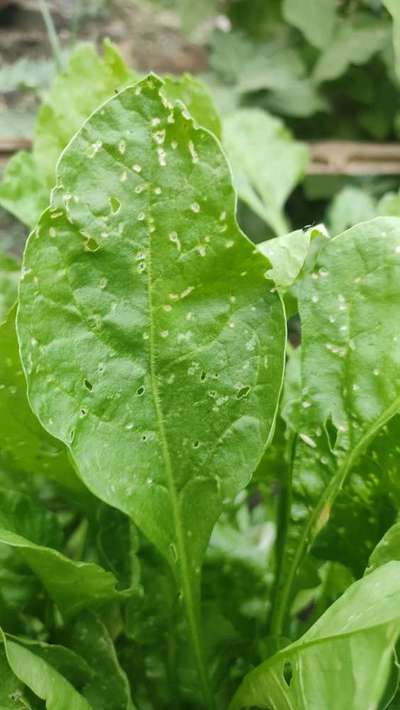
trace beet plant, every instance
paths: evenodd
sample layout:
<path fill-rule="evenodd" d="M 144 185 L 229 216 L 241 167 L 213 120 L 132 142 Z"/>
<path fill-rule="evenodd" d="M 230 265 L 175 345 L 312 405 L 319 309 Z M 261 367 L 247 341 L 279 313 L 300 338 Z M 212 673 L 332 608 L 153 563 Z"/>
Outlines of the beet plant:
<path fill-rule="evenodd" d="M 400 219 L 381 218 L 365 222 L 332 239 L 322 227 L 299 230 L 255 246 L 238 227 L 231 171 L 218 137 L 219 123 L 206 94 L 196 82 L 150 76 L 136 82 L 124 74 L 128 86 L 95 109 L 64 148 L 73 132 L 59 141 L 54 160 L 61 149 L 50 199 L 27 241 L 16 298 L 17 264 L 5 258 L 1 265 L 0 452 L 0 542 L 1 706 L 7 708 L 154 710 L 189 708 L 292 710 L 395 708 L 399 677 L 395 650 L 400 631 L 400 589 L 398 447 L 400 392 Z M 17 168 L 3 187 L 18 211 L 24 186 Z M 301 344 L 287 341 L 287 317 L 301 321 Z M 43 174 L 31 163 L 42 199 L 47 194 Z M 27 223 L 41 209 L 32 194 Z"/>

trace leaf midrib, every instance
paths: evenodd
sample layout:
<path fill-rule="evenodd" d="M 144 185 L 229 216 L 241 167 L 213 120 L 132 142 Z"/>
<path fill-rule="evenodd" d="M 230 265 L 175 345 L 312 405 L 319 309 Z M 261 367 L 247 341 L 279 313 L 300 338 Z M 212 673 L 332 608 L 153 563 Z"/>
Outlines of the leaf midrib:
<path fill-rule="evenodd" d="M 148 242 L 147 253 L 147 291 L 149 315 L 149 342 L 150 380 L 155 409 L 156 419 L 171 505 L 176 537 L 178 559 L 180 566 L 178 582 L 181 581 L 184 602 L 200 679 L 204 696 L 210 710 L 213 710 L 214 705 L 208 679 L 199 629 L 199 620 L 196 612 L 193 587 L 190 574 L 186 547 L 180 512 L 180 507 L 165 427 L 157 374 L 157 363 L 155 341 L 155 325 L 153 315 L 154 310 L 153 303 L 152 252 L 153 245 L 152 232 L 149 225 L 152 208 L 152 190 L 148 190 L 147 213 L 146 225 Z M 150 155 L 154 156 L 152 136 L 149 130 Z M 149 183 L 153 184 L 152 175 Z"/>

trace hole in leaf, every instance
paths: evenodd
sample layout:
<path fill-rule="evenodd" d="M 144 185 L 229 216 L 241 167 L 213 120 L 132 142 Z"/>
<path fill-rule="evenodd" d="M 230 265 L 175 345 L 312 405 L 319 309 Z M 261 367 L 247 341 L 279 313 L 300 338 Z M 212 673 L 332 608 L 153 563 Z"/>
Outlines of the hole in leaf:
<path fill-rule="evenodd" d="M 291 663 L 287 662 L 284 664 L 283 671 L 283 679 L 289 688 L 293 677 L 293 673 Z"/>
<path fill-rule="evenodd" d="M 140 386 L 137 390 L 136 393 L 138 396 L 142 396 L 144 394 L 145 390 L 144 386 Z"/>
<path fill-rule="evenodd" d="M 195 449 L 199 447 L 200 442 L 196 440 L 193 444 L 193 448 L 195 448 Z"/>
<path fill-rule="evenodd" d="M 250 391 L 250 387 L 248 386 L 244 386 L 239 389 L 236 395 L 237 400 L 238 399 L 241 399 L 246 398 Z"/>
<path fill-rule="evenodd" d="M 148 435 L 144 434 L 142 436 L 142 440 L 144 443 L 147 439 L 147 436 Z"/>
<path fill-rule="evenodd" d="M 93 387 L 92 383 L 86 379 L 84 381 L 84 386 L 90 391 L 92 391 Z"/>
<path fill-rule="evenodd" d="M 121 207 L 121 204 L 117 197 L 111 196 L 109 199 L 110 204 L 112 213 L 114 214 L 118 213 Z"/>
<path fill-rule="evenodd" d="M 203 382 L 205 381 L 206 377 L 206 372 L 203 370 L 200 375 L 200 381 Z"/>
<path fill-rule="evenodd" d="M 86 416 L 87 412 L 87 410 L 83 409 L 81 409 L 80 412 L 80 416 L 82 417 Z"/>
<path fill-rule="evenodd" d="M 100 244 L 92 237 L 88 237 L 85 242 L 85 249 L 86 251 L 95 252 L 100 248 Z"/>
<path fill-rule="evenodd" d="M 338 431 L 336 427 L 333 422 L 331 417 L 329 417 L 324 424 L 324 428 L 327 436 L 330 449 L 332 452 L 334 449 L 336 444 Z"/>

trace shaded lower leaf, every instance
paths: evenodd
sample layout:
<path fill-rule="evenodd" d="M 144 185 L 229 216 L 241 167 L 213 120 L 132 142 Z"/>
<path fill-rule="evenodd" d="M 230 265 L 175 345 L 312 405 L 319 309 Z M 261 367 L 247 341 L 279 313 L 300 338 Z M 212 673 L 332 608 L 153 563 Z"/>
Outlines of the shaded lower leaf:
<path fill-rule="evenodd" d="M 99 618 L 89 612 L 85 612 L 77 618 L 70 632 L 69 643 L 82 658 L 86 660 L 92 671 L 92 676 L 82 689 L 82 693 L 92 707 L 98 710 L 135 710 L 132 699 L 128 680 L 119 663 L 113 642 L 105 626 Z"/>
<path fill-rule="evenodd" d="M 9 665 L 6 658 L 4 647 L 0 648 L 0 706 L 1 710 L 32 710 L 32 706 L 26 696 L 25 687 L 21 680 L 14 674 Z"/>
<path fill-rule="evenodd" d="M 63 614 L 70 616 L 74 615 L 84 608 L 123 598 L 123 593 L 116 590 L 116 580 L 114 576 L 97 565 L 93 563 L 76 562 L 64 556 L 52 548 L 36 545 L 21 536 L 4 529 L 0 529 L 0 544 L 8 545 L 19 550 L 25 561 L 32 569 L 38 577 Z"/>
<path fill-rule="evenodd" d="M 2 638 L 8 663 L 14 674 L 40 698 L 46 701 L 46 710 L 95 710 L 88 703 L 59 672 L 43 659 L 21 645 L 7 639 L 2 632 Z"/>

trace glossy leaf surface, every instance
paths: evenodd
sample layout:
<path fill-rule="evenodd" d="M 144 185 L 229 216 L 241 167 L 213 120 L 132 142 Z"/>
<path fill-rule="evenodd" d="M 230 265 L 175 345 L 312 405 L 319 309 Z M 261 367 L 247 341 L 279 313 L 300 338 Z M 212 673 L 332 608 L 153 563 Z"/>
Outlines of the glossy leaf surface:
<path fill-rule="evenodd" d="M 177 571 L 195 580 L 212 525 L 220 512 L 222 499 L 246 485 L 265 448 L 272 425 L 281 384 L 285 334 L 282 306 L 264 276 L 268 264 L 239 231 L 234 218 L 235 198 L 224 158 L 212 135 L 194 127 L 184 108 L 170 106 L 160 94 L 162 83 L 153 77 L 118 95 L 92 117 L 62 157 L 53 204 L 31 236 L 25 256 L 25 276 L 22 282 L 19 332 L 32 405 L 47 429 L 68 445 L 85 482 L 101 498 L 131 515 Z M 187 401 L 193 402 L 193 416 L 188 416 Z M 55 377 L 52 387 L 47 386 L 50 373 Z"/>
<path fill-rule="evenodd" d="M 300 639 L 266 661 L 248 674 L 230 706 L 230 710 L 237 710 L 254 706 L 268 710 L 319 710 L 327 706 L 331 710 L 341 710 L 347 706 L 355 710 L 377 710 L 388 677 L 394 646 L 400 632 L 400 562 L 390 562 L 349 587 L 346 591 Z"/>

